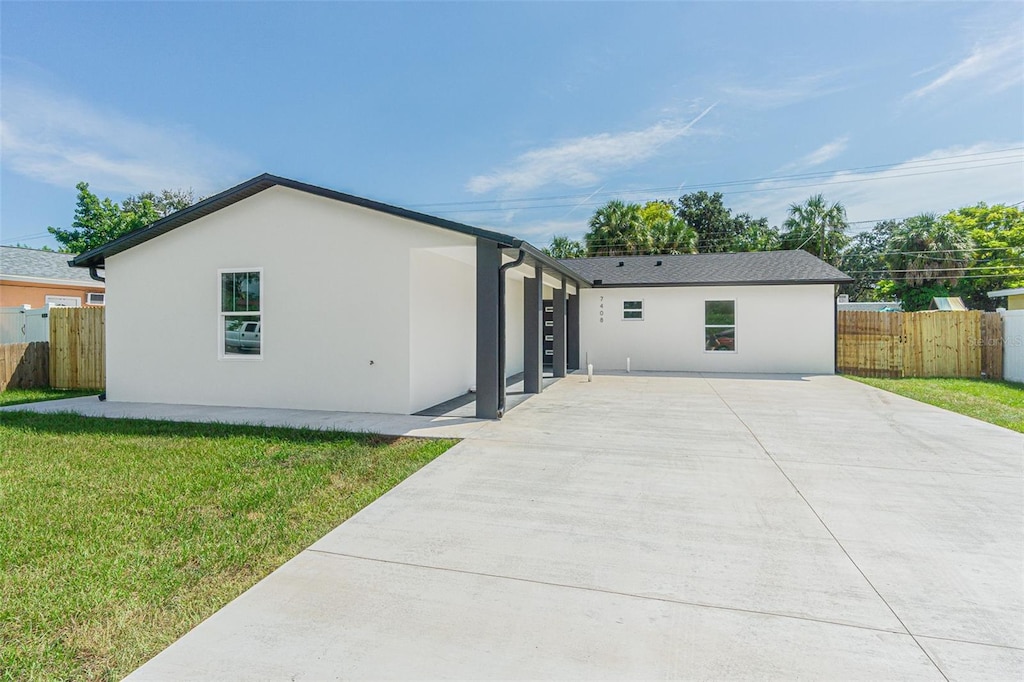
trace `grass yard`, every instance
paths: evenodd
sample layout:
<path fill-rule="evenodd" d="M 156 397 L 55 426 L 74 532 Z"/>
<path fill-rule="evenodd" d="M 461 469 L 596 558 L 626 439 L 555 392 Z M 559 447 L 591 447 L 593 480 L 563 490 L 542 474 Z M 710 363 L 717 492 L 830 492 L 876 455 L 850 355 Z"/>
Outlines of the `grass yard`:
<path fill-rule="evenodd" d="M 919 378 L 891 379 L 846 376 L 851 379 L 926 403 L 1024 433 L 1024 385 L 1014 383 L 969 379 Z"/>
<path fill-rule="evenodd" d="M 101 392 L 97 390 L 72 390 L 45 388 L 35 389 L 25 389 L 11 388 L 0 392 L 0 406 L 13 405 L 93 395 L 97 395 Z"/>
<path fill-rule="evenodd" d="M 120 679 L 301 550 L 453 445 L 455 441 L 423 440 L 275 428 L 178 423 L 5 412 L 0 423 L 0 669 L 1 679 Z"/>

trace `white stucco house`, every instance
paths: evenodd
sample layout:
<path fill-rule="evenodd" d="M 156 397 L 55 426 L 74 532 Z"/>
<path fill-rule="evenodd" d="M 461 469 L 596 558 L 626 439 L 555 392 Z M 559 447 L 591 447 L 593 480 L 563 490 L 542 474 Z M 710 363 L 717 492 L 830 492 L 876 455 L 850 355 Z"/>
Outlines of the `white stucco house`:
<path fill-rule="evenodd" d="M 269 407 L 410 414 L 475 389 L 477 417 L 495 418 L 504 412 L 506 378 L 522 373 L 526 393 L 540 392 L 545 363 L 555 377 L 580 367 L 583 357 L 601 369 L 623 369 L 629 356 L 633 369 L 829 373 L 834 369 L 834 290 L 847 276 L 805 252 L 600 258 L 558 262 L 521 239 L 271 175 L 262 175 L 75 258 L 71 265 L 87 268 L 111 292 L 106 309 L 107 397 L 119 401 Z"/>

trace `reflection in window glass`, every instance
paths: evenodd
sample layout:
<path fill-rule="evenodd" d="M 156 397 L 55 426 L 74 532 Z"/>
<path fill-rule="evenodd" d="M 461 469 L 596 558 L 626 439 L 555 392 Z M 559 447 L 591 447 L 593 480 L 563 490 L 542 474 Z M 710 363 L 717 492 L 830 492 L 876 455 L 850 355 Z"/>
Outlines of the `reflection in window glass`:
<path fill-rule="evenodd" d="M 731 300 L 722 300 L 720 301 L 705 301 L 705 351 L 736 352 L 735 301 Z"/>
<path fill-rule="evenodd" d="M 630 319 L 643 320 L 643 301 L 623 301 L 623 319 Z"/>
<path fill-rule="evenodd" d="M 238 357 L 242 356 L 261 357 L 261 273 L 257 271 L 221 272 L 221 326 L 222 352 L 225 357 Z"/>
<path fill-rule="evenodd" d="M 261 324 L 258 318 L 250 316 L 224 315 L 224 355 L 259 355 L 261 351 L 261 339 L 260 330 Z"/>
<path fill-rule="evenodd" d="M 260 272 L 235 272 L 222 274 L 222 312 L 258 312 L 260 308 Z"/>

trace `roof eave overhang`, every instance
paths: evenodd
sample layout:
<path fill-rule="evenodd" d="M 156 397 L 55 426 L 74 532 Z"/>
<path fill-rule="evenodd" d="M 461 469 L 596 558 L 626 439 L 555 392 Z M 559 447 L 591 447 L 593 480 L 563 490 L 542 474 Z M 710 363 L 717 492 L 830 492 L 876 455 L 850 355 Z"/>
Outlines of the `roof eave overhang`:
<path fill-rule="evenodd" d="M 105 258 L 119 253 L 275 186 L 285 187 L 311 194 L 472 236 L 487 239 L 506 247 L 518 247 L 525 242 L 510 235 L 479 228 L 340 192 L 269 174 L 263 174 L 161 219 L 147 226 L 128 233 L 99 247 L 80 254 L 68 263 L 75 267 L 104 267 Z M 549 259 L 547 265 L 552 268 L 558 267 L 554 259 Z"/>
<path fill-rule="evenodd" d="M 595 282 L 591 285 L 595 288 L 632 288 L 673 287 L 701 287 L 724 286 L 768 286 L 797 285 L 820 285 L 824 284 L 837 285 L 854 282 L 852 278 L 847 279 L 799 280 L 776 280 L 742 281 L 689 282 L 630 283 L 626 282 L 621 283 Z"/>

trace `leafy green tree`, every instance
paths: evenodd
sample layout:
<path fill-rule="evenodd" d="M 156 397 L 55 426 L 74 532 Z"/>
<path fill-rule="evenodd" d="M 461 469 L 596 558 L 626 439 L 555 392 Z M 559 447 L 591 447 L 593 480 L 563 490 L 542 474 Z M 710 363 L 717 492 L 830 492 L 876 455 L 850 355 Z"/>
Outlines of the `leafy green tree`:
<path fill-rule="evenodd" d="M 587 257 L 586 249 L 580 241 L 572 239 L 567 236 L 561 235 L 555 235 L 552 239 L 548 247 L 543 249 L 544 253 L 556 259 L 573 259 Z"/>
<path fill-rule="evenodd" d="M 159 194 L 148 192 L 128 197 L 121 206 L 108 198 L 100 199 L 90 191 L 88 183 L 80 181 L 76 186 L 78 193 L 74 218 L 70 230 L 51 226 L 47 228 L 60 245 L 60 252 L 81 253 L 98 247 L 128 232 L 145 226 L 175 211 L 188 206 L 193 202 L 193 190 L 181 191 L 164 190 Z"/>
<path fill-rule="evenodd" d="M 853 301 L 884 300 L 882 292 L 877 289 L 878 282 L 888 276 L 888 265 L 884 258 L 884 253 L 894 230 L 900 225 L 899 221 L 890 220 L 877 223 L 874 227 L 854 235 L 847 247 L 842 253 L 838 265 L 839 269 L 854 279 L 853 283 L 840 285 L 840 292 L 848 294 Z"/>
<path fill-rule="evenodd" d="M 148 213 L 150 209 L 144 203 L 148 202 L 159 217 L 165 217 L 170 214 L 188 207 L 196 203 L 194 192 L 191 188 L 187 190 L 172 190 L 164 189 L 159 194 L 152 192 L 144 192 L 137 195 L 130 196 L 123 201 L 121 206 L 122 211 L 136 213 Z"/>
<path fill-rule="evenodd" d="M 48 230 L 60 245 L 60 252 L 79 253 L 92 249 L 117 237 L 126 232 L 123 215 L 119 206 L 108 198 L 100 199 L 90 191 L 88 183 L 81 182 L 76 185 L 78 194 L 74 218 L 70 230 L 49 226 Z"/>
<path fill-rule="evenodd" d="M 698 250 L 703 253 L 729 252 L 746 226 L 735 221 L 730 210 L 724 205 L 723 196 L 719 191 L 711 194 L 705 191 L 699 191 L 681 196 L 676 209 L 676 215 L 699 234 Z"/>
<path fill-rule="evenodd" d="M 950 224 L 959 231 L 966 231 L 972 239 L 975 248 L 968 275 L 957 283 L 955 294 L 961 296 L 970 308 L 994 310 L 1001 302 L 986 295 L 990 291 L 1024 286 L 1024 212 L 1021 208 L 1002 205 L 987 206 L 984 202 L 975 206 L 963 207 L 949 212 L 941 217 L 942 221 Z"/>
<path fill-rule="evenodd" d="M 788 249 L 803 249 L 834 265 L 839 262 L 839 255 L 850 239 L 844 234 L 848 228 L 845 209 L 839 201 L 829 205 L 820 193 L 809 198 L 802 204 L 792 204 L 789 209 L 789 216 L 783 225 L 786 231 L 782 236 L 783 246 Z"/>
<path fill-rule="evenodd" d="M 767 218 L 754 219 L 748 214 L 744 213 L 735 216 L 733 220 L 743 228 L 733 238 L 729 250 L 735 252 L 768 251 L 781 249 L 781 238 L 777 229 L 769 226 Z"/>

